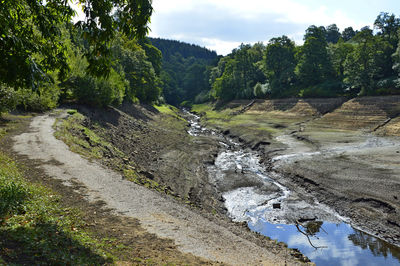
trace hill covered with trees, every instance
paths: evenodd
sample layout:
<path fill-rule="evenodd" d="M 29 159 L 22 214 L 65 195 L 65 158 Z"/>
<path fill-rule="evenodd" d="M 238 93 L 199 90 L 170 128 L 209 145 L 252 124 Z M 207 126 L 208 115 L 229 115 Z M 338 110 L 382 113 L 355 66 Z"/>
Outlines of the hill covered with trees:
<path fill-rule="evenodd" d="M 207 99 L 208 91 L 211 89 L 209 81 L 209 75 L 211 67 L 217 63 L 218 58 L 216 52 L 207 49 L 196 45 L 176 41 L 157 38 L 150 38 L 151 43 L 161 51 L 163 56 L 162 63 L 161 79 L 163 84 L 163 94 L 167 102 L 173 105 L 178 105 L 185 102 L 190 102 L 194 101 L 196 96 Z"/>

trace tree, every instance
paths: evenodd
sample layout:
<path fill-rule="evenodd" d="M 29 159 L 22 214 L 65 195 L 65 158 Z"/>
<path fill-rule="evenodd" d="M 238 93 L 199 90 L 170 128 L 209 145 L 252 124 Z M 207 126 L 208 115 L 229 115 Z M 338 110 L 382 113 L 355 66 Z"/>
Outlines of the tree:
<path fill-rule="evenodd" d="M 46 72 L 55 70 L 59 70 L 60 76 L 64 76 L 68 70 L 65 53 L 65 47 L 60 40 L 61 33 L 59 25 L 70 21 L 74 13 L 67 0 L 54 0 L 50 1 L 38 0 L 18 0 L 10 1 L 1 1 L 0 12 L 0 82 L 15 88 L 26 87 L 36 87 L 38 81 L 49 78 Z M 89 0 L 78 0 L 83 6 L 85 20 L 77 23 L 91 48 L 85 53 L 89 63 L 88 69 L 93 75 L 106 75 L 110 70 L 110 44 L 116 32 L 120 31 L 129 36 L 142 37 L 148 32 L 148 22 L 152 13 L 151 0 L 105 0 L 101 1 Z M 113 16 L 114 11 L 118 12 L 118 16 Z"/>
<path fill-rule="evenodd" d="M 305 42 L 299 53 L 299 62 L 297 66 L 297 73 L 299 80 L 303 87 L 312 86 L 316 85 L 332 78 L 333 76 L 333 67 L 327 52 L 327 44 L 325 36 L 325 31 L 323 27 L 317 27 L 313 25 L 309 27 L 306 31 Z"/>
<path fill-rule="evenodd" d="M 352 44 L 346 43 L 343 39 L 339 39 L 338 43 L 329 45 L 328 49 L 336 75 L 341 82 L 344 78 L 345 64 L 347 56 L 354 50 L 354 46 Z"/>
<path fill-rule="evenodd" d="M 114 55 L 118 60 L 121 65 L 122 69 L 125 74 L 125 78 L 129 81 L 129 85 L 126 91 L 126 97 L 125 99 L 131 102 L 135 102 L 137 99 L 142 102 L 150 103 L 156 101 L 161 94 L 161 82 L 154 69 L 152 63 L 147 60 L 148 58 L 142 47 L 138 44 L 136 40 L 130 40 L 126 37 L 120 37 L 114 42 L 113 49 Z"/>
<path fill-rule="evenodd" d="M 360 89 L 360 95 L 366 95 L 370 94 L 374 87 L 373 73 L 376 71 L 373 59 L 373 55 L 375 51 L 375 40 L 371 29 L 365 28 L 357 34 L 353 39 L 357 42 L 357 45 L 353 52 L 349 54 L 346 60 L 345 65 L 345 82 L 353 87 Z"/>
<path fill-rule="evenodd" d="M 382 12 L 376 19 L 374 23 L 374 29 L 375 27 L 378 31 L 378 35 L 382 36 L 385 40 L 386 40 L 394 47 L 396 47 L 399 39 L 398 40 L 398 35 L 397 33 L 400 27 L 400 19 L 395 17 L 394 13 L 390 15 L 387 13 Z"/>
<path fill-rule="evenodd" d="M 400 87 L 400 37 L 399 39 L 399 43 L 395 52 L 392 56 L 393 62 L 394 62 L 393 67 L 393 69 L 397 74 L 396 84 L 399 89 Z M 398 32 L 398 35 L 400 35 L 400 29 Z"/>
<path fill-rule="evenodd" d="M 200 93 L 209 86 L 206 82 L 205 75 L 206 66 L 198 64 L 194 64 L 189 67 L 183 79 L 183 86 L 185 89 L 185 99 L 189 99 L 192 100 Z"/>
<path fill-rule="evenodd" d="M 356 34 L 356 33 L 352 27 L 348 27 L 344 29 L 341 35 L 342 39 L 346 42 L 352 39 Z"/>
<path fill-rule="evenodd" d="M 265 65 L 267 72 L 267 76 L 272 92 L 272 96 L 279 96 L 284 95 L 284 90 L 288 90 L 296 77 L 294 72 L 296 64 L 295 55 L 295 44 L 286 35 L 276 38 L 272 38 L 269 42 L 266 49 L 265 58 Z"/>
<path fill-rule="evenodd" d="M 338 42 L 341 36 L 339 29 L 336 24 L 332 24 L 326 27 L 326 39 L 328 43 L 334 43 L 334 44 Z"/>

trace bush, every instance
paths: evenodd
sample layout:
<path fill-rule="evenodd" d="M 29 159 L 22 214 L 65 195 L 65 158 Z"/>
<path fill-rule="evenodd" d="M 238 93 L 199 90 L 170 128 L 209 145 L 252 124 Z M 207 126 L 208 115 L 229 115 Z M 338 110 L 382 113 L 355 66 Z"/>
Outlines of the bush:
<path fill-rule="evenodd" d="M 299 96 L 305 98 L 328 98 L 332 97 L 343 96 L 344 94 L 344 87 L 342 83 L 341 82 L 333 81 L 328 81 L 321 84 L 314 86 L 308 87 L 300 91 Z"/>
<path fill-rule="evenodd" d="M 60 91 L 56 85 L 52 85 L 48 84 L 48 85 L 41 87 L 36 91 L 32 91 L 31 89 L 21 89 L 17 91 L 18 101 L 19 101 L 18 106 L 23 109 L 27 111 L 33 111 L 40 112 L 52 109 L 57 107 Z"/>
<path fill-rule="evenodd" d="M 1 219 L 8 215 L 12 212 L 14 213 L 19 212 L 22 205 L 28 194 L 26 190 L 22 185 L 18 183 L 14 183 L 7 180 L 2 176 L 0 178 L 0 219 Z"/>
<path fill-rule="evenodd" d="M 127 86 L 127 82 L 125 79 L 112 69 L 110 72 L 109 78 L 95 78 L 87 75 L 81 76 L 75 76 L 71 77 L 68 81 L 63 84 L 66 88 L 71 90 L 75 99 L 80 103 L 86 104 L 94 106 L 100 106 L 102 107 L 110 105 L 118 106 L 122 103 L 125 93 L 125 89 Z"/>
<path fill-rule="evenodd" d="M 0 84 L 0 114 L 4 112 L 7 112 L 12 110 L 15 109 L 15 108 L 17 104 L 17 97 L 16 92 L 12 89 Z"/>
<path fill-rule="evenodd" d="M 199 104 L 207 102 L 211 100 L 212 98 L 209 91 L 203 91 L 195 97 L 194 102 L 194 103 Z"/>
<path fill-rule="evenodd" d="M 188 108 L 192 108 L 193 104 L 191 101 L 182 101 L 184 102 L 180 103 L 180 106 L 183 107 Z"/>

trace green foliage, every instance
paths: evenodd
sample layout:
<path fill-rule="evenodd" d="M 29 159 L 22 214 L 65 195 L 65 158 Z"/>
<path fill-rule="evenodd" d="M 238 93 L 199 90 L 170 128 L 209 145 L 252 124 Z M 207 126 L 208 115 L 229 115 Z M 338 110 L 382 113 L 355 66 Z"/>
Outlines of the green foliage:
<path fill-rule="evenodd" d="M 160 76 L 162 81 L 163 94 L 166 101 L 170 104 L 177 106 L 184 101 L 194 101 L 195 97 L 203 91 L 211 89 L 208 81 L 209 77 L 208 70 L 214 63 L 217 57 L 216 53 L 207 49 L 194 45 L 184 43 L 177 41 L 150 38 L 151 43 L 158 48 L 162 53 L 163 57 L 162 64 L 162 68 Z"/>
<path fill-rule="evenodd" d="M 194 103 L 199 104 L 207 102 L 211 100 L 210 92 L 208 91 L 203 91 L 197 95 L 194 100 Z"/>
<path fill-rule="evenodd" d="M 339 81 L 326 81 L 326 82 L 313 86 L 308 87 L 303 89 L 299 92 L 299 96 L 301 97 L 308 98 L 328 98 L 340 96 L 344 96 L 344 89 L 343 84 Z"/>
<path fill-rule="evenodd" d="M 332 43 L 334 44 L 338 42 L 341 37 L 341 32 L 340 34 L 339 29 L 336 24 L 332 24 L 326 27 L 326 39 L 328 43 Z"/>
<path fill-rule="evenodd" d="M 122 71 L 125 73 L 125 77 L 129 83 L 129 85 L 126 90 L 126 99 L 134 103 L 138 99 L 143 102 L 151 103 L 157 101 L 161 94 L 160 80 L 155 71 L 151 62 L 147 61 L 147 57 L 146 53 L 136 41 L 132 40 L 128 40 L 122 37 L 114 43 L 114 53 L 116 58 L 118 58 Z"/>
<path fill-rule="evenodd" d="M 114 105 L 117 106 L 121 104 L 123 100 L 126 84 L 126 80 L 122 77 L 111 68 L 110 74 L 108 78 L 96 78 L 86 75 L 74 76 L 68 79 L 64 86 L 72 91 L 78 102 L 94 106 L 98 106 L 102 107 L 110 105 Z"/>
<path fill-rule="evenodd" d="M 265 47 L 260 42 L 252 46 L 242 44 L 238 49 L 234 49 L 231 54 L 226 57 L 221 59 L 217 67 L 210 71 L 211 75 L 210 81 L 212 82 L 212 96 L 217 99 L 224 101 L 228 101 L 234 99 L 248 99 L 254 97 L 254 86 L 259 82 L 264 83 L 266 78 L 262 68 L 262 63 Z"/>
<path fill-rule="evenodd" d="M 49 71 L 59 69 L 61 75 L 65 74 L 68 69 L 64 52 L 65 48 L 60 40 L 60 31 L 57 26 L 69 20 L 73 14 L 73 10 L 67 5 L 67 1 L 56 1 L 46 4 L 42 1 L 14 0 L 16 1 L 2 1 L 0 11 L 0 82 L 14 88 L 25 87 L 31 88 L 37 86 L 37 82 L 46 80 L 46 72 Z M 41 59 L 35 58 L 34 54 L 41 54 Z"/>
<path fill-rule="evenodd" d="M 299 61 L 297 67 L 297 73 L 301 86 L 305 87 L 312 86 L 319 84 L 323 82 L 328 79 L 333 79 L 333 67 L 327 52 L 327 43 L 325 35 L 325 29 L 322 27 L 310 26 L 306 31 L 305 42 L 299 53 Z"/>
<path fill-rule="evenodd" d="M 11 88 L 7 87 L 4 85 L 0 84 L 0 114 L 12 110 L 16 107 L 17 103 L 17 96 L 15 91 Z"/>
<path fill-rule="evenodd" d="M 67 0 L 47 1 L 37 1 L 17 0 L 15 1 L 2 1 L 0 12 L 0 84 L 15 90 L 20 98 L 20 106 L 28 110 L 40 111 L 54 108 L 57 104 L 59 93 L 59 81 L 63 90 L 62 101 L 71 98 L 86 103 L 103 106 L 110 104 L 118 105 L 122 102 L 127 84 L 124 75 L 117 63 L 113 64 L 111 47 L 114 39 L 124 35 L 131 40 L 135 38 L 143 38 L 148 31 L 148 23 L 152 12 L 151 1 L 145 0 L 133 0 L 121 1 L 117 0 L 93 1 L 80 0 L 75 3 L 82 6 L 85 16 L 84 20 L 72 25 L 70 21 L 74 13 Z M 143 72 L 152 77 L 139 77 L 141 94 L 137 97 L 149 102 L 159 98 L 160 91 L 159 86 L 151 82 L 160 70 L 161 53 L 153 46 L 144 43 L 143 46 L 148 53 L 150 61 L 140 62 Z M 7 97 L 0 102 L 0 110 L 4 111 L 15 105 L 9 96 L 13 90 L 7 89 Z M 156 74 L 151 73 L 151 68 L 156 69 Z M 6 90 L 1 88 L 3 94 Z M 73 74 L 68 74 L 70 69 Z"/>
<path fill-rule="evenodd" d="M 342 40 L 346 42 L 351 40 L 356 34 L 356 33 L 352 27 L 348 27 L 344 29 L 341 35 L 342 39 Z"/>
<path fill-rule="evenodd" d="M 224 101 L 257 97 L 281 98 L 286 97 L 325 97 L 371 95 L 398 94 L 400 86 L 400 40 L 400 19 L 386 13 L 381 13 L 374 22 L 375 32 L 366 27 L 357 32 L 351 27 L 346 28 L 341 34 L 336 24 L 332 24 L 326 27 L 313 25 L 308 28 L 304 36 L 304 45 L 298 47 L 286 36 L 271 39 L 266 48 L 258 44 L 253 47 L 246 45 L 242 45 L 227 56 L 220 59 L 217 66 L 208 69 L 208 78 L 212 87 L 210 95 L 215 98 Z M 264 51 L 264 60 L 259 60 L 259 51 Z"/>
<path fill-rule="evenodd" d="M 376 88 L 376 83 L 381 79 L 388 76 L 393 76 L 392 71 L 387 69 L 387 62 L 391 60 L 388 50 L 390 50 L 390 44 L 378 36 L 373 35 L 372 30 L 366 28 L 358 33 L 353 39 L 357 44 L 352 52 L 348 55 L 346 59 L 344 72 L 345 76 L 344 81 L 352 87 L 360 89 L 360 95 L 373 95 Z"/>
<path fill-rule="evenodd" d="M 37 91 L 33 91 L 30 89 L 21 89 L 16 92 L 18 100 L 18 106 L 23 109 L 27 111 L 31 111 L 40 112 L 52 109 L 57 106 L 59 97 L 60 91 L 59 87 L 54 84 L 49 83 L 41 84 Z"/>
<path fill-rule="evenodd" d="M 281 97 L 285 95 L 285 91 L 288 90 L 292 87 L 295 80 L 295 74 L 294 72 L 296 64 L 295 55 L 295 46 L 294 42 L 290 40 L 287 36 L 283 36 L 278 38 L 274 38 L 270 40 L 267 46 L 265 56 L 265 66 L 269 83 L 269 93 L 271 97 Z"/>
<path fill-rule="evenodd" d="M 58 197 L 52 192 L 40 186 L 32 184 L 26 181 L 14 161 L 0 152 L 0 236 L 4 241 L 0 241 L 0 261 L 5 261 L 11 264 L 28 264 L 32 265 L 45 264 L 51 264 L 92 265 L 108 263 L 112 262 L 112 257 L 103 249 L 104 245 L 92 238 L 82 229 L 84 225 L 80 215 L 75 209 L 63 209 L 58 203 Z"/>

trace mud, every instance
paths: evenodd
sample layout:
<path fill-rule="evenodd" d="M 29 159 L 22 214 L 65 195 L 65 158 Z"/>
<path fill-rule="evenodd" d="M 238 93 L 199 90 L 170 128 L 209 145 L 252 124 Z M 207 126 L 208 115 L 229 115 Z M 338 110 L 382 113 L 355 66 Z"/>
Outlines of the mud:
<path fill-rule="evenodd" d="M 256 148 L 269 171 L 278 173 L 276 180 L 303 197 L 311 196 L 335 210 L 339 215 L 349 218 L 352 225 L 400 247 L 400 138 L 396 135 L 395 123 L 398 119 L 400 104 L 398 95 L 391 97 L 363 97 L 350 100 L 342 99 L 293 99 L 257 101 L 250 109 L 243 113 L 244 116 L 231 116 L 232 121 L 244 119 L 252 128 L 226 125 L 219 130 L 228 132 L 231 137 L 241 139 L 250 148 Z M 228 107 L 246 106 L 249 102 L 239 102 Z M 269 132 L 251 129 L 261 126 L 269 128 Z M 261 146 L 257 143 L 268 143 L 270 144 Z M 204 123 L 211 125 L 205 117 Z"/>
<path fill-rule="evenodd" d="M 90 162 L 76 154 L 70 152 L 64 143 L 54 138 L 52 126 L 55 120 L 52 116 L 46 115 L 33 118 L 28 132 L 19 135 L 14 138 L 14 149 L 20 155 L 41 162 L 38 166 L 48 176 L 55 179 L 68 189 L 73 188 L 75 192 L 82 196 L 92 204 L 96 202 L 103 202 L 105 208 L 112 209 L 112 212 L 126 218 L 137 220 L 146 231 L 160 238 L 172 239 L 178 250 L 184 254 L 192 254 L 203 259 L 198 261 L 207 260 L 213 262 L 220 262 L 235 265 L 272 265 L 295 264 L 301 263 L 293 256 L 302 257 L 297 253 L 273 242 L 257 236 L 244 228 L 233 224 L 219 216 L 213 217 L 204 213 L 200 210 L 191 209 L 170 197 L 147 189 L 124 179 L 117 173 L 105 168 L 98 163 Z M 175 250 L 173 245 L 171 251 Z M 186 260 L 182 260 L 183 265 Z"/>

